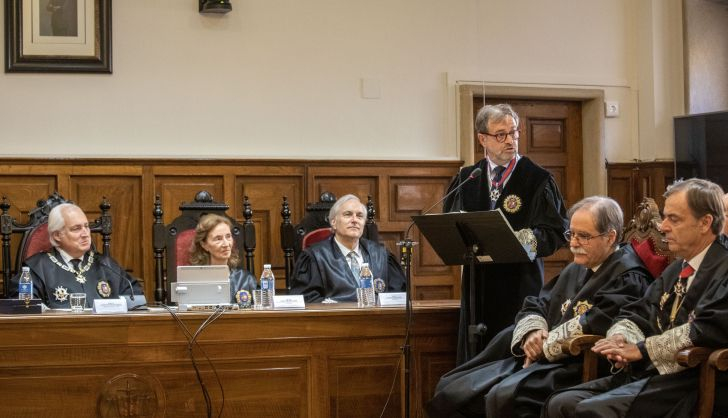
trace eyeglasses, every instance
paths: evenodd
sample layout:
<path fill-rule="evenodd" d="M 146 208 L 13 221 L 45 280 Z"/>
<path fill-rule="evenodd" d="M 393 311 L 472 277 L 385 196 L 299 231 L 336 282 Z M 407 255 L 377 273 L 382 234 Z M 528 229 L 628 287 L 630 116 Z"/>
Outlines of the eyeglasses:
<path fill-rule="evenodd" d="M 494 137 L 499 143 L 504 143 L 508 136 L 511 136 L 513 140 L 518 140 L 520 136 L 520 130 L 512 130 L 514 131 L 506 132 L 500 132 L 495 134 L 491 134 L 486 132 L 482 133 L 485 135 Z"/>
<path fill-rule="evenodd" d="M 574 237 L 578 243 L 583 245 L 588 243 L 592 239 L 602 236 L 607 235 L 610 231 L 605 232 L 597 235 L 591 235 L 586 233 L 580 232 L 573 232 L 570 230 L 566 230 L 563 235 L 566 240 L 570 242 Z"/>

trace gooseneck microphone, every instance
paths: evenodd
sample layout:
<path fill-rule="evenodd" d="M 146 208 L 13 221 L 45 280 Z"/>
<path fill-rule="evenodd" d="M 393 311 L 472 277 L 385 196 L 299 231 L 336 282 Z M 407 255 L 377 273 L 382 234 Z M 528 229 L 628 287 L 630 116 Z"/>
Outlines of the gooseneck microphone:
<path fill-rule="evenodd" d="M 411 228 L 415 225 L 414 219 L 409 225 L 404 235 L 404 240 L 397 243 L 401 248 L 400 262 L 405 274 L 406 284 L 405 282 L 406 302 L 405 308 L 406 326 L 405 342 L 402 347 L 405 360 L 404 374 L 405 386 L 405 411 L 404 418 L 410 418 L 410 368 L 411 360 L 410 345 L 409 341 L 410 329 L 412 322 L 411 283 L 411 263 L 413 246 L 417 244 L 410 237 Z M 434 208 L 450 196 L 461 189 L 468 182 L 482 175 L 482 168 L 475 168 L 466 179 L 459 184 L 426 210 L 422 212 L 422 216 L 428 213 Z"/>
<path fill-rule="evenodd" d="M 422 216 L 428 213 L 434 208 L 456 192 L 458 191 L 466 184 L 470 181 L 482 175 L 482 169 L 478 167 L 473 170 L 468 177 L 440 199 L 426 210 L 422 212 Z M 414 221 L 410 223 L 410 224 L 406 231 L 404 237 L 407 238 L 411 229 L 414 225 Z"/>
<path fill-rule="evenodd" d="M 138 301 L 135 293 L 133 283 L 127 276 L 119 271 L 122 267 L 115 268 L 113 267 L 109 256 L 102 255 L 100 259 L 100 263 L 103 270 L 117 277 L 128 284 L 131 293 L 128 297 L 127 304 L 129 310 L 144 309 L 147 303 L 146 298 L 143 294 L 138 296 Z M 125 297 L 127 295 L 119 295 Z"/>

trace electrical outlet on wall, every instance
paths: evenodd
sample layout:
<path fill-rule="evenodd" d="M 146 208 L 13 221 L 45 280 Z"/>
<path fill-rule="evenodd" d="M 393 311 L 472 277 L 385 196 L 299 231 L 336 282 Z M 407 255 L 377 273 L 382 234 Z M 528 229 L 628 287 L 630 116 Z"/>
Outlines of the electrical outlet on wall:
<path fill-rule="evenodd" d="M 605 104 L 605 115 L 607 118 L 611 118 L 618 117 L 620 112 L 619 107 L 619 102 L 617 101 L 606 101 Z"/>

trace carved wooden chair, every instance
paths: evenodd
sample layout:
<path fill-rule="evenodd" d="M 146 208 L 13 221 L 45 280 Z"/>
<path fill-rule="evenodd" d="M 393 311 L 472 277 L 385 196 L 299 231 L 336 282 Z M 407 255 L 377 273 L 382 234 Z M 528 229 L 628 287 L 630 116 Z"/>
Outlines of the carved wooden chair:
<path fill-rule="evenodd" d="M 666 244 L 661 241 L 661 236 L 657 227 L 659 223 L 659 212 L 655 201 L 646 197 L 640 205 L 637 213 L 625 231 L 625 240 L 631 243 L 655 278 L 675 259 Z M 700 367 L 700 373 L 697 408 L 693 414 L 698 418 L 709 418 L 713 416 L 713 412 L 715 397 L 715 381 L 716 373 L 728 370 L 728 348 L 714 349 L 703 347 L 691 347 L 677 352 L 676 361 L 682 366 L 688 368 Z M 583 381 L 589 381 L 597 377 L 597 357 L 590 350 L 591 346 L 603 336 L 595 335 L 584 335 L 564 342 L 562 348 L 573 355 L 584 353 L 584 366 Z"/>
<path fill-rule="evenodd" d="M 163 222 L 163 214 L 160 196 L 156 196 L 154 206 L 153 245 L 155 264 L 155 301 L 160 302 L 168 302 L 168 291 L 172 283 L 176 281 L 177 265 L 188 265 L 195 234 L 195 228 L 201 216 L 212 213 L 227 217 L 233 224 L 232 232 L 235 246 L 241 260 L 245 260 L 243 267 L 254 275 L 254 253 L 256 245 L 255 227 L 252 220 L 253 212 L 247 196 L 244 196 L 243 207 L 243 224 L 226 214 L 230 206 L 223 202 L 215 202 L 211 194 L 206 191 L 199 191 L 192 202 L 182 202 L 179 207 L 181 214 L 166 226 Z"/>
<path fill-rule="evenodd" d="M 328 215 L 329 211 L 337 199 L 333 193 L 323 192 L 318 202 L 310 203 L 306 206 L 305 214 L 300 223 L 294 226 L 291 221 L 291 213 L 287 197 L 283 197 L 281 213 L 283 219 L 280 230 L 281 244 L 284 255 L 286 282 L 286 288 L 290 290 L 290 282 L 295 261 L 302 250 L 307 247 L 303 245 L 305 236 L 315 231 L 319 231 L 307 240 L 309 246 L 317 241 L 313 241 L 314 237 L 324 239 L 329 236 L 324 233 L 329 228 Z M 375 222 L 376 211 L 371 196 L 368 196 L 366 205 L 367 209 L 367 218 L 363 238 L 374 241 L 379 241 L 378 228 Z"/>
<path fill-rule="evenodd" d="M 645 197 L 639 205 L 633 219 L 626 226 L 623 236 L 623 242 L 630 243 L 653 277 L 658 277 L 667 266 L 674 260 L 674 256 L 670 251 L 666 243 L 662 241 L 663 235 L 659 229 L 661 218 L 658 206 L 653 198 Z M 583 335 L 563 341 L 562 346 L 563 351 L 573 356 L 584 355 L 584 361 L 582 378 L 584 382 L 595 379 L 598 374 L 598 356 L 589 349 L 604 336 L 596 335 Z"/>
<path fill-rule="evenodd" d="M 62 203 L 72 203 L 56 192 L 44 199 L 38 200 L 35 208 L 28 213 L 29 219 L 27 223 L 20 223 L 9 214 L 10 204 L 4 195 L 0 204 L 0 233 L 2 237 L 3 288 L 4 296 L 8 295 L 8 287 L 10 280 L 17 272 L 24 260 L 37 253 L 51 250 L 47 226 L 49 212 L 56 206 Z M 102 247 L 101 252 L 107 255 L 110 251 L 110 246 L 112 230 L 112 222 L 110 212 L 111 206 L 106 197 L 102 197 L 99 207 L 101 211 L 100 217 L 89 223 L 90 231 L 101 235 Z M 19 240 L 13 263 L 11 255 L 11 250 L 13 235 L 19 236 Z"/>
<path fill-rule="evenodd" d="M 694 412 L 694 416 L 698 418 L 708 418 L 713 417 L 713 412 L 715 400 L 715 389 L 716 373 L 728 371 L 728 348 L 715 349 L 704 347 L 689 347 L 679 352 L 676 357 L 677 362 L 682 366 L 687 368 L 700 367 L 700 374 L 698 392 L 698 399 L 697 408 Z"/>

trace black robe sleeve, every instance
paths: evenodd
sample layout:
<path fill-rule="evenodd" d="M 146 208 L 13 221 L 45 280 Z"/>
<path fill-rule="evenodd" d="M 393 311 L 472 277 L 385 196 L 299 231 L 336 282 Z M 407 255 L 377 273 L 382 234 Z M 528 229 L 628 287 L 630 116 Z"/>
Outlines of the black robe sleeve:
<path fill-rule="evenodd" d="M 387 262 L 388 276 L 387 292 L 402 292 L 406 291 L 406 280 L 404 274 L 402 270 L 399 262 L 394 255 L 388 252 Z"/>
<path fill-rule="evenodd" d="M 235 296 L 238 291 L 242 290 L 246 290 L 252 295 L 257 286 L 257 279 L 250 272 L 244 269 L 236 268 L 231 271 L 229 278 L 230 279 L 231 303 L 238 303 Z"/>
<path fill-rule="evenodd" d="M 545 257 L 549 256 L 566 244 L 564 233 L 568 228 L 568 221 L 563 201 L 553 178 L 549 177 L 540 190 L 534 195 L 539 197 L 533 200 L 530 212 L 532 217 L 529 226 L 532 230 L 536 239 L 537 245 L 537 257 Z"/>
<path fill-rule="evenodd" d="M 585 334 L 593 334 L 604 335 L 619 312 L 620 308 L 628 304 L 638 301 L 644 293 L 648 282 L 651 278 L 649 274 L 643 270 L 634 270 L 626 272 L 611 280 L 604 286 L 600 290 L 595 293 L 593 307 L 580 317 L 580 323 Z"/>
<path fill-rule="evenodd" d="M 291 283 L 291 294 L 300 294 L 304 296 L 306 303 L 319 302 L 323 301 L 325 293 L 325 289 L 322 274 L 319 270 L 313 255 L 307 249 L 300 254 L 298 259 L 295 264 L 293 277 Z"/>

